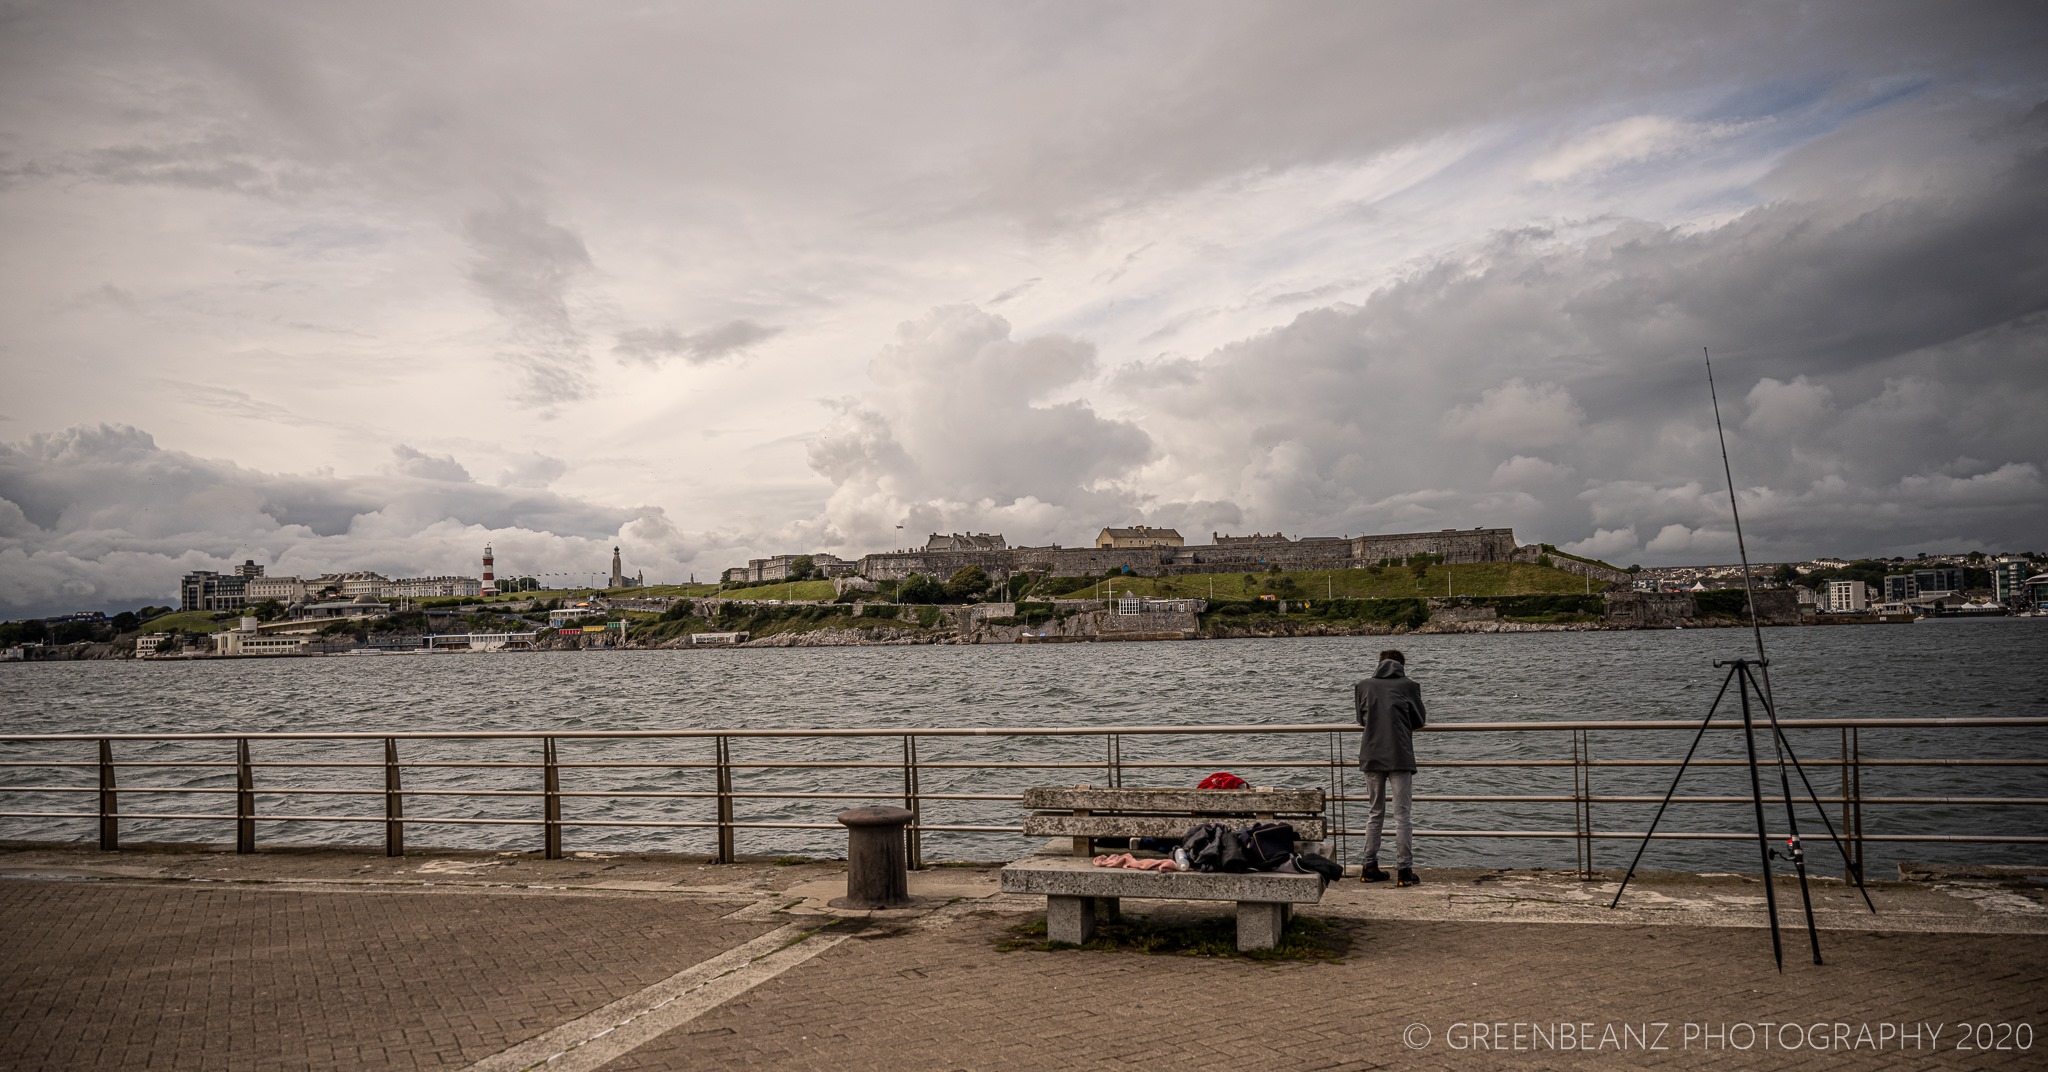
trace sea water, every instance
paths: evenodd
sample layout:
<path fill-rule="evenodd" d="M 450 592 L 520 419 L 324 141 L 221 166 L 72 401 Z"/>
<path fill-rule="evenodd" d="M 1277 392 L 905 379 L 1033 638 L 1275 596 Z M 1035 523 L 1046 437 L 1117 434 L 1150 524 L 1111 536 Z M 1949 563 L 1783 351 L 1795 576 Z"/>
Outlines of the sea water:
<path fill-rule="evenodd" d="M 1749 630 L 1700 629 L 1098 644 L 565 652 L 247 660 L 63 662 L 0 666 L 0 733 L 889 728 L 1350 723 L 1351 686 L 1389 645 L 1403 649 L 1435 723 L 1702 719 L 1724 678 L 1714 660 L 1754 655 Z M 1765 630 L 1775 699 L 1785 719 L 2048 716 L 2048 619 L 1994 619 Z M 737 831 L 740 853 L 833 854 L 845 843 L 831 815 L 857 803 L 902 801 L 903 739 L 891 737 L 733 738 L 735 791 L 839 795 L 736 800 L 737 820 L 798 825 Z M 567 849 L 711 852 L 710 829 L 577 826 L 579 820 L 711 821 L 716 805 L 707 797 L 581 798 L 586 791 L 710 793 L 714 743 L 703 739 L 559 742 Z M 921 792 L 923 819 L 934 825 L 1017 825 L 1022 808 L 999 797 L 1032 785 L 1109 784 L 1106 741 L 1099 737 L 920 737 Z M 1251 736 L 1129 735 L 1119 738 L 1123 785 L 1185 785 L 1235 765 L 1256 784 L 1315 786 L 1362 798 L 1358 771 L 1328 766 L 1356 756 L 1356 733 Z M 538 742 L 400 741 L 403 762 L 451 764 L 405 771 L 408 818 L 538 818 Z M 1574 830 L 1572 803 L 1444 801 L 1431 796 L 1570 796 L 1572 767 L 1436 767 L 1419 773 L 1415 822 L 1420 830 Z M 256 742 L 256 762 L 345 762 L 345 767 L 258 767 L 260 815 L 383 817 L 382 742 Z M 232 796 L 143 794 L 145 788 L 233 788 L 233 742 L 116 742 L 116 759 L 212 765 L 119 769 L 123 813 L 232 814 Z M 2048 797 L 2048 767 L 1871 767 L 1861 774 L 1864 798 Z M 1862 758 L 2048 758 L 2048 730 L 1929 727 L 1861 731 Z M 2048 834 L 2048 810 L 2037 805 L 1865 804 L 1864 833 Z M 1747 768 L 1719 766 L 1688 771 L 1681 796 L 1736 796 L 1740 803 L 1675 805 L 1664 830 L 1753 832 Z M 1417 856 L 1429 865 L 1574 866 L 1571 840 L 1422 837 Z M 1570 733 L 1422 733 L 1416 748 L 1423 761 L 1572 758 Z M 1674 767 L 1593 768 L 1594 794 L 1651 797 L 1651 802 L 1595 804 L 1594 829 L 1643 830 L 1675 772 Z M 93 793 L 6 794 L 4 785 L 97 786 L 91 765 L 61 768 L 0 767 L 0 811 L 93 811 Z M 1868 873 L 1884 875 L 1897 859 L 2015 863 L 2048 859 L 2042 846 L 1871 843 Z M 1644 866 L 1756 870 L 1756 842 L 1659 841 Z M 420 823 L 407 828 L 411 846 L 532 848 L 535 827 Z M 1593 731 L 1585 741 L 1593 759 L 1678 759 L 1692 733 Z M 379 844 L 381 824 L 262 820 L 258 842 Z M 1001 859 L 1031 850 L 1022 835 L 933 832 L 923 836 L 925 858 Z M 227 821 L 125 819 L 123 840 L 232 840 Z M 89 841 L 93 820 L 1 818 L 0 838 Z M 93 761 L 93 743 L 0 743 L 0 760 Z M 1790 734 L 1802 759 L 1836 761 L 1844 743 L 1837 729 Z M 1816 868 L 1840 870 L 1810 807 L 1799 816 Z M 1709 733 L 1702 758 L 1741 758 L 1741 733 Z M 1596 866 L 1626 866 L 1634 841 L 1597 840 Z M 1824 798 L 1840 793 L 1840 768 L 1815 762 L 1806 773 Z M 1363 800 L 1331 805 L 1331 818 L 1364 827 Z M 283 788 L 377 790 L 375 795 L 277 794 Z M 873 763 L 853 770 L 780 765 L 821 761 Z M 699 765 L 618 769 L 572 765 L 607 762 Z M 1301 768 L 1244 768 L 1255 761 L 1323 764 Z M 482 790 L 498 796 L 443 796 L 426 790 Z M 1777 766 L 1765 766 L 1764 792 L 1776 795 Z M 1022 763 L 989 771 L 937 764 Z M 1359 838 L 1331 846 L 1355 860 Z M 1767 734 L 1756 741 L 1767 765 L 1774 754 Z"/>

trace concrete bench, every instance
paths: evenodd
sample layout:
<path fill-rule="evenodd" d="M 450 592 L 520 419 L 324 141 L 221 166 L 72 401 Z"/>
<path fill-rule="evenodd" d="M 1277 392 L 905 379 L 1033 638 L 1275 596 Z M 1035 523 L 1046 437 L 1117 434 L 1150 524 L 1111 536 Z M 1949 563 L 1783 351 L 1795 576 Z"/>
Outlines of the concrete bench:
<path fill-rule="evenodd" d="M 1211 822 L 1233 827 L 1268 821 L 1288 822 L 1302 841 L 1320 841 L 1324 835 L 1322 790 L 1247 789 L 1243 790 L 1105 789 L 1085 787 L 1027 789 L 1024 804 L 1036 812 L 1025 819 L 1026 835 L 1071 838 L 1071 855 L 1044 855 L 1006 865 L 1000 873 L 1003 892 L 1047 896 L 1047 932 L 1050 941 L 1083 944 L 1092 938 L 1099 902 L 1114 916 L 1123 897 L 1236 902 L 1239 950 L 1271 949 L 1276 945 L 1296 904 L 1317 904 L 1325 886 L 1320 875 L 1271 872 L 1226 873 L 1162 872 L 1096 867 L 1091 863 L 1096 839 L 1145 837 L 1178 840 L 1193 826 Z"/>

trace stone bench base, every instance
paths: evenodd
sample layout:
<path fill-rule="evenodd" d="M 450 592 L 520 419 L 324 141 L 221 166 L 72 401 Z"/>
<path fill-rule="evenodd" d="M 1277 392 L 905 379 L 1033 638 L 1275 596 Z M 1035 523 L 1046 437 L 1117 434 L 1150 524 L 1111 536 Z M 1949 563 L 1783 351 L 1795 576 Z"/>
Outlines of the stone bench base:
<path fill-rule="evenodd" d="M 1048 940 L 1081 945 L 1092 938 L 1098 901 L 1107 901 L 1112 913 L 1124 897 L 1237 902 L 1237 945 L 1240 950 L 1274 949 L 1295 905 L 1318 903 L 1325 885 L 1319 875 L 1269 872 L 1235 873 L 1156 872 L 1094 867 L 1090 860 L 1039 858 L 1007 864 L 1000 873 L 1003 892 L 1047 896 Z"/>

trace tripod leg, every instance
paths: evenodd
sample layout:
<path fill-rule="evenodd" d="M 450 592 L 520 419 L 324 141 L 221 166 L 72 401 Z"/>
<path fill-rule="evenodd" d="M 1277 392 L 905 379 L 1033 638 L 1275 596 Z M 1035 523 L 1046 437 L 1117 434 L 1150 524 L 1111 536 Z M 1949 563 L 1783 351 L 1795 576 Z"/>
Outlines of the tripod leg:
<path fill-rule="evenodd" d="M 1768 696 L 1759 691 L 1759 698 L 1772 728 L 1772 738 L 1781 784 L 1781 793 L 1787 812 L 1790 855 L 1799 881 L 1805 919 L 1814 964 L 1819 965 L 1823 963 L 1812 906 L 1802 842 L 1800 838 L 1794 800 L 1790 791 L 1786 762 L 1785 738 L 1776 720 L 1774 707 Z"/>
<path fill-rule="evenodd" d="M 1740 697 L 1749 776 L 1752 784 L 1752 798 L 1755 815 L 1757 840 L 1767 901 L 1774 956 L 1778 969 L 1782 973 L 1782 941 L 1779 926 L 1768 834 L 1765 823 L 1753 730 L 1753 719 L 1749 687 L 1738 687 Z M 1748 675 L 1746 664 L 1737 663 L 1735 669 L 1742 673 L 1747 685 Z"/>
<path fill-rule="evenodd" d="M 1611 909 L 1616 907 L 1666 810 L 1691 760 L 1734 676 L 1735 670 L 1732 666 L 1700 726 L 1660 806 L 1624 876 L 1615 896 L 1609 905 Z"/>
<path fill-rule="evenodd" d="M 1825 809 L 1820 802 L 1818 796 L 1776 720 L 1774 709 L 1767 705 L 1766 709 L 1771 719 L 1774 732 L 1780 742 L 1786 756 L 1790 758 L 1794 770 L 1798 772 L 1810 800 L 1816 808 L 1833 843 L 1844 860 L 1845 869 L 1853 878 L 1856 886 L 1870 911 L 1875 914 L 1876 910 L 1864 883 L 1860 868 L 1853 866 L 1845 846 L 1833 827 Z"/>

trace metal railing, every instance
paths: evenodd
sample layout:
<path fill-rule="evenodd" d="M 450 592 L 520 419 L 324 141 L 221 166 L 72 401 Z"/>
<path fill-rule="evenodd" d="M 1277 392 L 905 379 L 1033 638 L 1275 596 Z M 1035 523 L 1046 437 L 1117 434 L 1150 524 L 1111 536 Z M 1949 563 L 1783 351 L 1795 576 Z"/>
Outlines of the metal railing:
<path fill-rule="evenodd" d="M 564 828 L 660 828 L 712 830 L 717 862 L 735 860 L 737 830 L 836 830 L 831 812 L 778 819 L 743 818 L 740 809 L 769 801 L 823 808 L 835 802 L 898 800 L 913 813 L 908 846 L 911 865 L 921 867 L 926 834 L 1022 834 L 1021 824 L 941 820 L 947 806 L 987 810 L 1023 799 L 1020 791 L 926 791 L 926 777 L 940 771 L 1072 782 L 1095 775 L 1111 787 L 1125 784 L 1127 776 L 1233 767 L 1255 780 L 1308 771 L 1327 787 L 1331 838 L 1363 835 L 1349 823 L 1349 806 L 1366 800 L 1350 791 L 1352 726 L 1323 724 L 955 728 L 590 730 L 417 732 L 44 734 L 0 736 L 0 795 L 96 796 L 96 807 L 87 811 L 0 810 L 0 818 L 96 822 L 100 849 L 119 849 L 122 821 L 164 820 L 233 823 L 237 852 L 254 852 L 258 822 L 383 824 L 386 855 L 403 856 L 408 825 L 538 826 L 545 856 L 562 857 Z M 1437 722 L 1427 735 L 1568 735 L 1569 751 L 1556 757 L 1448 756 L 1424 760 L 1424 770 L 1533 772 L 1569 768 L 1569 792 L 1464 792 L 1417 794 L 1417 803 L 1572 807 L 1572 826 L 1417 829 L 1420 838 L 1572 840 L 1579 872 L 1592 872 L 1595 841 L 1642 839 L 1642 830 L 1599 829 L 1595 810 L 1657 803 L 1660 793 L 1595 790 L 1596 772 L 1676 770 L 1680 760 L 1662 754 L 1595 756 L 1595 736 L 1693 732 L 1697 721 Z M 1811 744 L 1826 730 L 1836 754 L 1799 756 L 1808 771 L 1834 771 L 1838 789 L 1819 803 L 1839 810 L 1836 825 L 1859 872 L 1867 842 L 2048 845 L 2048 836 L 1984 831 L 1869 831 L 1864 809 L 1916 806 L 1939 809 L 2048 806 L 2045 795 L 1864 794 L 1864 774 L 1908 768 L 2030 768 L 2048 776 L 2048 759 L 2038 755 L 1955 757 L 1864 754 L 1863 734 L 1901 730 L 2041 730 L 2048 717 L 2011 718 L 1864 718 L 1780 720 L 1787 737 Z M 1279 750 L 1275 758 L 1124 758 L 1125 741 L 1166 736 L 1232 741 L 1258 737 Z M 841 759 L 747 758 L 747 746 L 775 740 L 828 741 L 900 742 L 900 756 Z M 1058 755 L 1020 759 L 924 758 L 919 747 L 951 739 L 1001 739 L 1019 748 L 1058 743 Z M 561 758 L 564 747 L 647 741 L 699 742 L 707 753 L 693 759 Z M 862 783 L 848 790 L 741 789 L 736 774 L 826 771 L 854 772 Z M 599 771 L 710 773 L 709 789 L 619 788 L 577 784 Z M 406 787 L 407 775 L 428 772 L 539 772 L 537 787 Z M 534 799 L 541 803 L 536 815 L 407 814 L 406 801 Z M 382 814 L 325 814 L 259 810 L 259 799 L 326 797 L 382 797 Z M 418 748 L 429 742 L 480 750 L 486 743 L 539 750 L 532 758 L 401 759 L 401 745 Z M 381 746 L 381 758 L 258 759 L 258 748 L 275 749 L 284 743 Z M 175 742 L 232 745 L 232 759 L 122 759 L 122 749 Z M 233 813 L 183 810 L 123 811 L 122 797 L 232 796 Z M 382 786 L 280 784 L 257 773 L 317 770 L 365 773 L 381 769 Z M 123 785 L 123 772 L 175 769 L 201 771 L 187 780 L 218 779 L 231 766 L 233 785 Z M 581 802 L 624 800 L 665 804 L 662 814 L 608 818 L 576 813 Z M 1658 830 L 1658 840 L 1751 841 L 1754 829 Z M 61 750 L 73 744 L 97 747 L 94 759 L 14 758 L 24 747 Z M 1748 804 L 1749 796 L 1694 792 L 1673 796 L 1674 805 Z M 40 784 L 19 779 L 92 774 L 98 784 Z M 1740 758 L 1694 758 L 1701 770 L 1745 766 Z M 1710 731 L 1741 730 L 1739 721 L 1715 721 Z M 1456 748 L 1425 748 L 1433 758 Z"/>

